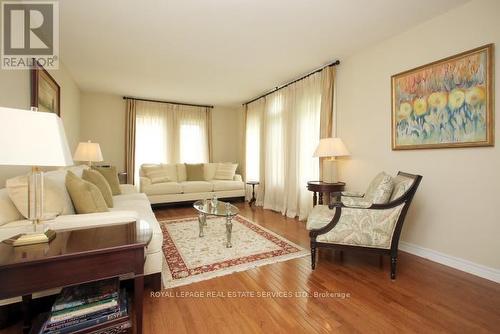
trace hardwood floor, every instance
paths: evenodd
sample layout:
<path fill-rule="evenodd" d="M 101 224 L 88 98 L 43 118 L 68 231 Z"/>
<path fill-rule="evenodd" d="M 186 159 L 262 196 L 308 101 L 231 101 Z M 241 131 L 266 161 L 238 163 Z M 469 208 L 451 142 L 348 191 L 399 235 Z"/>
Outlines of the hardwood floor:
<path fill-rule="evenodd" d="M 398 278 L 394 281 L 389 280 L 389 260 L 384 258 L 383 269 L 379 264 L 379 256 L 360 253 L 344 253 L 343 259 L 328 250 L 320 250 L 316 271 L 311 270 L 309 257 L 273 264 L 185 286 L 163 291 L 163 297 L 151 297 L 151 291 L 147 290 L 144 299 L 144 333 L 349 333 L 409 333 L 413 332 L 424 333 L 444 332 L 451 333 L 500 333 L 500 285 L 403 252 L 398 263 Z M 250 208 L 244 203 L 238 203 L 242 215 L 304 247 L 309 247 L 309 238 L 304 223 L 261 208 Z M 175 218 L 195 215 L 194 209 L 187 207 L 156 209 L 157 218 Z M 17 333 L 21 327 L 15 326 L 1 333 Z M 200 293 L 213 294 L 209 297 L 197 297 Z"/>
<path fill-rule="evenodd" d="M 484 332 L 500 333 L 500 285 L 403 252 L 398 263 L 398 278 L 394 281 L 389 280 L 389 260 L 384 258 L 383 269 L 379 264 L 379 256 L 360 253 L 345 253 L 342 260 L 330 250 L 320 250 L 316 271 L 311 270 L 309 257 L 269 265 L 165 291 L 169 294 L 158 298 L 145 296 L 144 304 L 145 320 L 144 333 L 329 333 L 418 332 L 423 333 L 442 332 L 461 333 Z M 239 203 L 242 215 L 304 247 L 309 247 L 309 239 L 303 223 L 260 208 L 250 209 L 247 204 Z M 195 215 L 191 207 L 155 210 L 158 218 L 175 218 Z M 201 293 L 218 293 L 222 296 L 198 298 L 193 295 Z M 243 296 L 231 298 L 239 292 Z M 283 295 L 272 297 L 273 292 Z M 338 293 L 338 297 L 326 295 Z"/>

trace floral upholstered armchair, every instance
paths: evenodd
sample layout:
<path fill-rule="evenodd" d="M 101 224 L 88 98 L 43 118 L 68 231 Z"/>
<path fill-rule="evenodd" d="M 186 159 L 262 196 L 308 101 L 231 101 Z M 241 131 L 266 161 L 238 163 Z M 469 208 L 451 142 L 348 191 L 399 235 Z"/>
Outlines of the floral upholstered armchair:
<path fill-rule="evenodd" d="M 361 250 L 390 255 L 391 259 L 391 279 L 395 279 L 398 245 L 403 223 L 408 209 L 423 176 L 400 172 L 394 177 L 382 172 L 373 179 L 365 193 L 343 192 L 340 202 L 329 205 L 318 205 L 314 207 L 308 219 L 307 226 L 310 233 L 312 269 L 315 269 L 316 251 L 317 247 L 327 247 L 331 248 Z"/>

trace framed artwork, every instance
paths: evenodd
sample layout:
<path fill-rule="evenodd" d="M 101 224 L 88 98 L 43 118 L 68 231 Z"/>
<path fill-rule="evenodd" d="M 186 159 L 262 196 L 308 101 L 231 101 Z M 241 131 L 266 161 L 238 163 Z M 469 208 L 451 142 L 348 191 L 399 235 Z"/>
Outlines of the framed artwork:
<path fill-rule="evenodd" d="M 494 146 L 493 93 L 493 43 L 485 46 L 468 51 L 407 71 L 391 76 L 392 96 L 392 150 L 462 147 Z"/>
<path fill-rule="evenodd" d="M 60 87 L 51 75 L 41 66 L 37 64 L 31 71 L 31 107 L 38 107 L 38 111 L 55 113 L 60 117 Z"/>

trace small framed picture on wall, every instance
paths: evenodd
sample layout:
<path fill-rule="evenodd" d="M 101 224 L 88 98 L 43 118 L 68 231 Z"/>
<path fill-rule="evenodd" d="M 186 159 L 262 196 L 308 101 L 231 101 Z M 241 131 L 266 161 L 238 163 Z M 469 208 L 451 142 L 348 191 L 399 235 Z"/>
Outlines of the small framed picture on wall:
<path fill-rule="evenodd" d="M 31 69 L 31 106 L 38 108 L 38 111 L 55 113 L 60 117 L 60 87 L 54 79 L 41 65 L 37 64 L 34 68 Z"/>

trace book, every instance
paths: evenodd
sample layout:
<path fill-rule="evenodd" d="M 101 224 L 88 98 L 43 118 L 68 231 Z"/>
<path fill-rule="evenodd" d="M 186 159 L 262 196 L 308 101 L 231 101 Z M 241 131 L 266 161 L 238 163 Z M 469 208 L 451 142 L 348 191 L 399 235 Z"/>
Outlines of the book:
<path fill-rule="evenodd" d="M 93 317 L 80 321 L 71 324 L 69 323 L 64 324 L 63 327 L 57 328 L 47 328 L 42 332 L 45 334 L 66 334 L 71 333 L 88 328 L 101 324 L 115 320 L 120 323 L 119 318 L 124 318 L 120 320 L 124 321 L 128 320 L 128 302 L 126 292 L 123 290 L 120 294 L 120 300 L 119 307 L 117 311 L 112 313 Z"/>
<path fill-rule="evenodd" d="M 66 310 L 59 311 L 53 312 L 50 318 L 50 322 L 56 322 L 84 315 L 87 315 L 94 312 L 107 310 L 108 309 L 116 308 L 118 306 L 118 302 L 116 298 L 111 299 L 103 300 L 93 303 L 79 306 Z"/>
<path fill-rule="evenodd" d="M 119 288 L 119 278 L 113 278 L 100 281 L 81 284 L 81 285 L 67 287 L 63 289 L 57 298 L 52 308 L 52 311 L 58 311 L 96 302 L 105 299 L 115 298 L 118 296 Z"/>
<path fill-rule="evenodd" d="M 108 309 L 110 310 L 106 310 L 102 311 L 102 310 L 72 318 L 63 320 L 56 322 L 51 322 L 47 321 L 46 330 L 53 329 L 58 329 L 88 320 L 94 318 L 111 314 L 117 311 L 117 309 Z"/>

